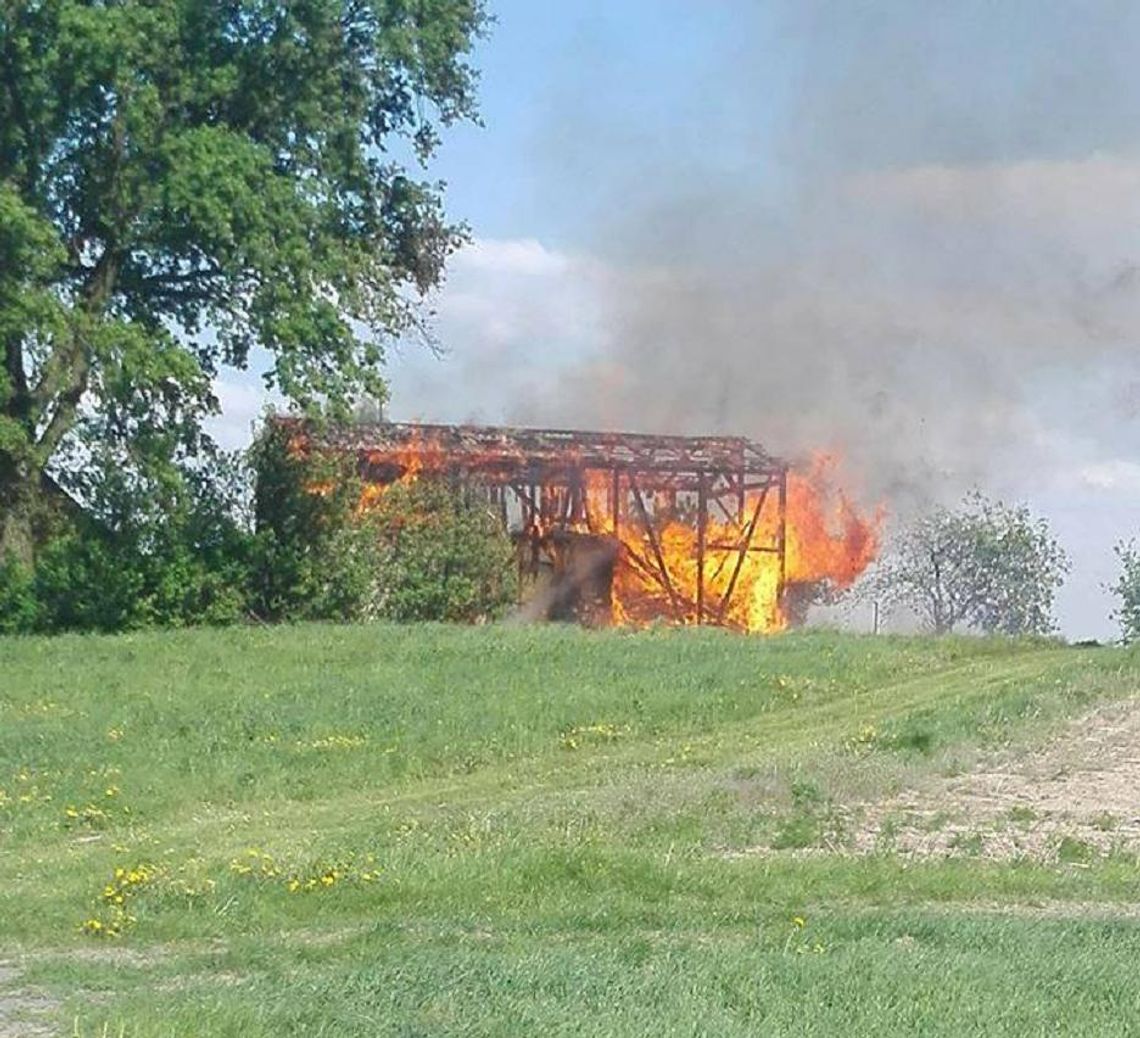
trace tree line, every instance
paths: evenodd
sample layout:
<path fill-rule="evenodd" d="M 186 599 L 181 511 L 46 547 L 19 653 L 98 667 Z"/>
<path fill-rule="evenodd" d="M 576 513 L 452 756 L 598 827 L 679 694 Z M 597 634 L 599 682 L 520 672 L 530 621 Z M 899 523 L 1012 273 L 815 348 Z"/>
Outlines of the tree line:
<path fill-rule="evenodd" d="M 91 480 L 86 506 L 56 509 L 49 537 L 29 564 L 10 553 L 0 560 L 0 634 L 307 620 L 480 622 L 499 618 L 513 608 L 518 592 L 516 551 L 509 535 L 478 489 L 427 479 L 389 487 L 361 510 L 363 485 L 349 458 L 296 456 L 271 422 L 245 456 L 214 455 L 210 464 L 182 473 L 160 496 L 113 468 Z M 1023 505 L 1008 506 L 974 491 L 955 508 L 935 507 L 896 529 L 876 567 L 848 594 L 873 600 L 933 635 L 963 631 L 1014 636 L 1054 633 L 1053 603 L 1071 564 L 1046 522 Z M 1116 547 L 1121 572 L 1111 587 L 1123 641 L 1140 639 L 1140 548 L 1128 542 Z"/>
<path fill-rule="evenodd" d="M 300 413 L 343 421 L 359 398 L 383 399 L 384 343 L 424 332 L 423 299 L 441 280 L 446 259 L 469 235 L 443 211 L 443 188 L 425 173 L 446 126 L 478 119 L 472 50 L 491 22 L 480 0 L 126 0 L 98 5 L 78 0 L 0 1 L 0 631 L 46 631 L 321 617 L 474 618 L 496 614 L 512 596 L 507 539 L 470 496 L 429 484 L 394 488 L 365 520 L 353 512 L 350 473 L 327 495 L 300 495 L 274 483 L 285 463 L 256 448 L 257 494 L 250 493 L 250 466 L 220 453 L 203 432 L 203 420 L 219 410 L 211 388 L 222 368 L 246 369 L 255 345 L 269 358 L 264 381 Z M 1044 524 L 1027 512 L 974 498 L 958 510 L 936 510 L 905 531 L 877 575 L 876 595 L 910 610 L 936 633 L 963 627 L 1012 634 L 1049 631 L 1053 599 L 1068 563 Z M 1122 545 L 1118 613 L 1126 638 L 1140 632 L 1140 554 Z"/>
<path fill-rule="evenodd" d="M 161 500 L 141 495 L 126 480 L 101 479 L 87 507 L 55 518 L 53 534 L 28 565 L 10 554 L 0 564 L 0 633 L 48 633 L 69 630 L 118 631 L 157 626 L 216 625 L 320 620 L 361 623 L 368 620 L 478 622 L 502 616 L 516 601 L 516 559 L 511 538 L 479 494 L 427 480 L 391 487 L 365 511 L 360 510 L 362 483 L 346 458 L 296 458 L 270 425 L 245 457 L 216 458 L 211 467 L 188 474 Z"/>

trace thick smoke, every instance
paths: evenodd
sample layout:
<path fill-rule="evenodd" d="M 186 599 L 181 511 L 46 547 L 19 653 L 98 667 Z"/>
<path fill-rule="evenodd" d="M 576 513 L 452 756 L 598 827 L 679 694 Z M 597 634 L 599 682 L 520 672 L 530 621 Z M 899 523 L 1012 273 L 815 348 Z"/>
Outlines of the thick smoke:
<path fill-rule="evenodd" d="M 841 448 L 873 496 L 887 495 L 897 507 L 932 496 L 947 497 L 1001 470 L 1048 465 L 1055 440 L 1049 412 L 1064 409 L 1099 364 L 1127 371 L 1140 320 L 1140 22 L 1140 6 L 1130 2 L 832 2 L 795 2 L 776 14 L 772 4 L 717 3 L 708 10 L 728 26 L 724 39 L 780 41 L 779 56 L 741 45 L 699 85 L 691 130 L 647 147 L 644 127 L 622 124 L 619 103 L 596 113 L 596 138 L 610 150 L 582 208 L 593 217 L 591 249 L 607 266 L 598 325 L 607 331 L 596 354 L 520 404 L 512 418 L 525 422 L 677 432 L 745 433 L 792 457 L 813 448 Z"/>

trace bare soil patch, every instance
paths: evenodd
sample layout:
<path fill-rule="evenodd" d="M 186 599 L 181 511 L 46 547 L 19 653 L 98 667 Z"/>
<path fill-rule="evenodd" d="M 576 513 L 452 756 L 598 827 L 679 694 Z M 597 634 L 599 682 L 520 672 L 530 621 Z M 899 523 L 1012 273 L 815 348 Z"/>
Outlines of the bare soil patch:
<path fill-rule="evenodd" d="M 888 849 L 909 856 L 976 856 L 1005 861 L 1021 857 L 1079 865 L 1109 853 L 1140 853 L 1140 700 L 1104 706 L 1067 726 L 1063 732 L 1040 748 L 997 755 L 963 776 L 932 778 L 895 797 L 861 805 L 852 812 L 853 845 L 857 853 Z"/>
<path fill-rule="evenodd" d="M 59 1033 L 51 1021 L 52 1016 L 58 1008 L 58 1003 L 44 992 L 21 985 L 22 972 L 15 964 L 0 960 L 0 1038 L 43 1038 Z"/>

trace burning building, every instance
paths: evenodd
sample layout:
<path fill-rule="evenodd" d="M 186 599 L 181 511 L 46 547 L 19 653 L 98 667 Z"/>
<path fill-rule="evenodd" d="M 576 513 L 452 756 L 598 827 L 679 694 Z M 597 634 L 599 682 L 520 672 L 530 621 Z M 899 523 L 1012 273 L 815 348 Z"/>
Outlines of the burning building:
<path fill-rule="evenodd" d="M 667 622 L 692 625 L 710 624 L 750 631 L 778 631 L 801 619 L 808 604 L 822 594 L 849 586 L 877 553 L 879 516 L 866 518 L 830 483 L 831 461 L 819 456 L 804 470 L 793 467 L 747 439 L 378 422 L 316 428 L 281 418 L 294 449 L 351 457 L 363 484 L 360 506 L 365 511 L 392 485 L 430 477 L 478 491 L 516 544 L 521 603 L 535 615 L 597 624 Z"/>

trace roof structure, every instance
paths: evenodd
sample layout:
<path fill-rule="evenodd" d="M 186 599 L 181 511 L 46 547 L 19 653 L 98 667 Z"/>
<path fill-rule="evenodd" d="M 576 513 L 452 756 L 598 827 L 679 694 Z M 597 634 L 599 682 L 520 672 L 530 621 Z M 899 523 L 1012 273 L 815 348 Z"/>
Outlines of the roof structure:
<path fill-rule="evenodd" d="M 442 467 L 504 478 L 538 478 L 563 472 L 568 468 L 625 472 L 662 476 L 672 490 L 697 489 L 700 474 L 732 473 L 747 482 L 745 489 L 764 484 L 787 468 L 785 463 L 768 453 L 762 446 L 743 437 L 654 435 L 635 433 L 508 427 L 381 422 L 335 425 L 316 431 L 297 423 L 315 448 L 355 453 L 377 468 L 405 463 L 418 453 L 432 455 Z"/>

